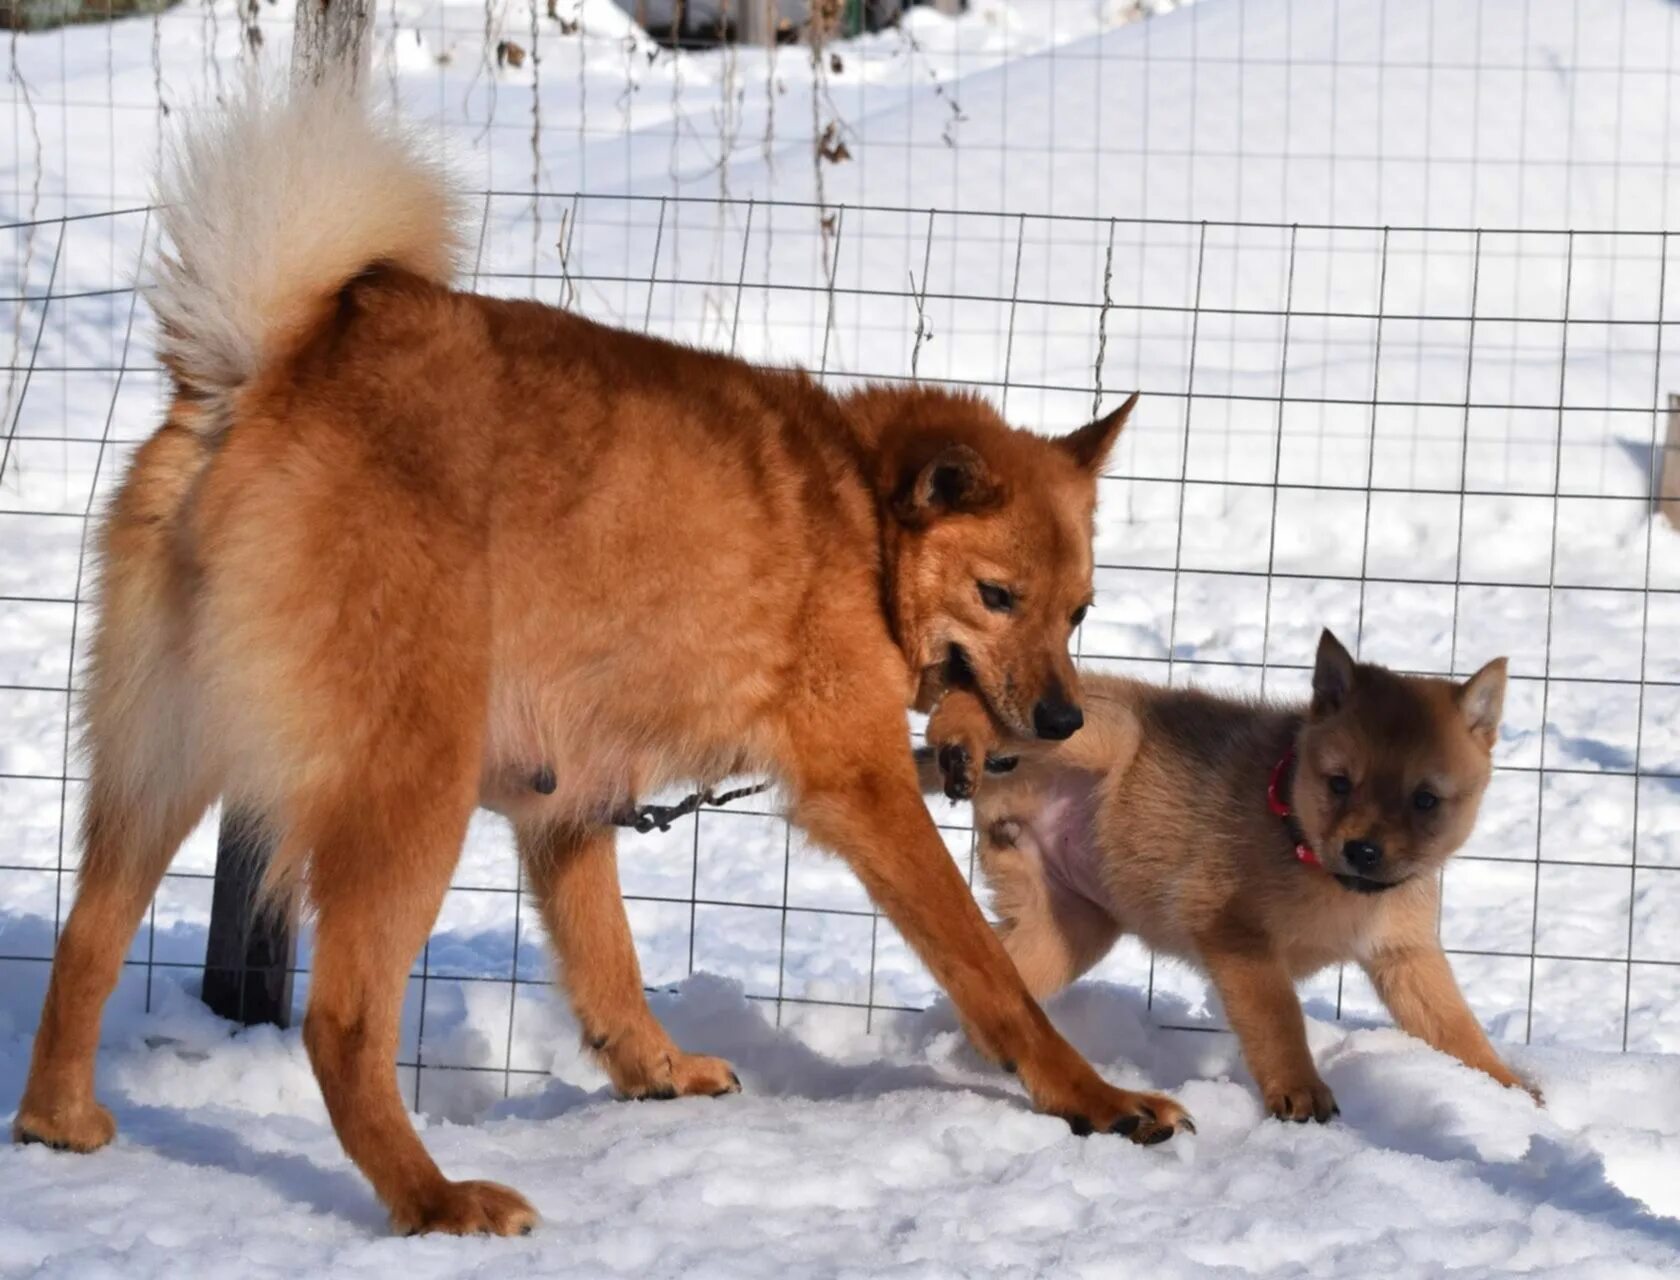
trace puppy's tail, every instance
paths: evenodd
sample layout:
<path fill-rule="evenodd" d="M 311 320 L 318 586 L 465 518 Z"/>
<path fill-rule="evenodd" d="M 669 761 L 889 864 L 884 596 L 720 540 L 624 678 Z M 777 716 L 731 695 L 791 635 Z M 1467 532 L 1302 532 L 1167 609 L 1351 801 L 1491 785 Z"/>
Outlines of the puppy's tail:
<path fill-rule="evenodd" d="M 399 267 L 444 285 L 454 277 L 460 250 L 462 199 L 442 164 L 389 116 L 375 110 L 346 82 L 329 82 L 280 94 L 253 86 L 228 107 L 210 110 L 171 147 L 158 183 L 159 219 L 167 241 L 151 300 L 160 322 L 160 353 L 187 397 L 200 405 L 195 428 L 212 437 L 229 423 L 235 397 L 263 368 L 284 357 L 320 322 L 326 304 L 349 280 L 376 263 Z"/>

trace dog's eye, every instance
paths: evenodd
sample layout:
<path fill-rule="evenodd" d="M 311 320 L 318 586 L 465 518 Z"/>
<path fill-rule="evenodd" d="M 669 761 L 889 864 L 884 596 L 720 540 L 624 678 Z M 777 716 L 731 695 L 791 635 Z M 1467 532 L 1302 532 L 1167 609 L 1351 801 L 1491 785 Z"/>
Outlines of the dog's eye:
<path fill-rule="evenodd" d="M 1345 774 L 1338 773 L 1329 776 L 1327 782 L 1330 792 L 1339 797 L 1345 797 L 1350 794 L 1352 787 L 1351 779 Z"/>
<path fill-rule="evenodd" d="M 1426 788 L 1420 788 L 1413 793 L 1412 801 L 1415 809 L 1426 812 L 1435 809 L 1439 802 L 1439 798 L 1432 792 Z"/>
<path fill-rule="evenodd" d="M 1076 628 L 1080 626 L 1084 620 L 1087 614 L 1089 606 L 1082 603 L 1072 614 L 1070 620 L 1072 626 Z"/>
<path fill-rule="evenodd" d="M 1007 613 L 1013 610 L 1015 603 L 1014 593 L 1004 586 L 991 582 L 981 581 L 977 584 L 980 597 L 986 608 L 994 612 Z"/>

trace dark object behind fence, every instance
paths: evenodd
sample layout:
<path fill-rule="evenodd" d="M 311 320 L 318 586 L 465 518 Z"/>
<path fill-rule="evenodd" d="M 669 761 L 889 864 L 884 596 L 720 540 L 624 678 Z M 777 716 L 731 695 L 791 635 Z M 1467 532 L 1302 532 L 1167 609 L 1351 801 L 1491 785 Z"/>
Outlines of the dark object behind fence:
<path fill-rule="evenodd" d="M 268 858 L 270 838 L 260 822 L 238 812 L 225 813 L 220 832 L 201 998 L 219 1016 L 248 1025 L 271 1023 L 285 1028 L 290 1023 L 296 943 L 288 912 L 256 911 L 258 887 Z"/>

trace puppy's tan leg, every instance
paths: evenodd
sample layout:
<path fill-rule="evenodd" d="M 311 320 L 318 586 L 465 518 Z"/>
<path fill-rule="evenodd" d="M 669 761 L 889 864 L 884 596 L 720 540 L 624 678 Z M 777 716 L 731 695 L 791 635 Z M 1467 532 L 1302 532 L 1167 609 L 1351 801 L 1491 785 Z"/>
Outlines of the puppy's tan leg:
<path fill-rule="evenodd" d="M 1539 1102 L 1543 1101 L 1540 1091 L 1518 1075 L 1502 1061 L 1464 999 L 1444 953 L 1436 946 L 1417 945 L 1379 950 L 1363 963 L 1364 969 L 1400 1028 L 1473 1068 L 1481 1070 L 1503 1085 L 1524 1088 Z"/>
<path fill-rule="evenodd" d="M 952 689 L 946 693 L 929 719 L 926 736 L 942 776 L 944 793 L 952 800 L 972 799 L 980 787 L 987 757 L 1000 743 L 1001 735 L 984 702 L 977 694 L 965 689 Z"/>
<path fill-rule="evenodd" d="M 379 760 L 388 778 L 412 777 L 412 785 L 381 785 L 381 778 L 365 777 L 315 822 L 309 889 L 318 917 L 312 980 L 303 1036 L 330 1117 L 344 1147 L 388 1208 L 396 1231 L 509 1234 L 528 1231 L 537 1219 L 530 1205 L 511 1189 L 489 1182 L 447 1181 L 418 1139 L 399 1093 L 395 1065 L 406 978 L 442 903 L 473 805 L 473 784 L 407 775 L 406 762 Z"/>
<path fill-rule="evenodd" d="M 112 1139 L 115 1122 L 94 1097 L 95 1060 L 101 1015 L 142 915 L 177 848 L 214 798 L 209 753 L 199 734 L 195 686 L 186 669 L 187 589 L 176 560 L 175 524 L 185 495 L 203 464 L 204 450 L 195 434 L 168 423 L 140 448 L 100 534 L 99 616 L 92 636 L 85 727 L 91 765 L 82 825 L 79 888 L 58 944 L 34 1045 L 31 1070 L 13 1127 L 13 1138 L 90 1152 Z"/>
<path fill-rule="evenodd" d="M 518 831 L 518 842 L 524 865 L 556 952 L 560 976 L 588 1045 L 598 1054 L 619 1093 L 631 1098 L 663 1098 L 699 1094 L 712 1096 L 739 1091 L 740 1083 L 727 1061 L 682 1052 L 648 1008 L 616 869 L 615 837 L 610 829 L 583 830 L 548 827 Z"/>
<path fill-rule="evenodd" d="M 985 921 L 922 802 L 911 763 L 902 747 L 902 718 L 866 739 L 848 738 L 843 721 L 817 737 L 806 756 L 796 761 L 797 815 L 812 835 L 847 859 L 870 894 L 950 996 L 979 1050 L 1018 1072 L 1038 1108 L 1067 1119 L 1076 1132 L 1114 1131 L 1144 1143 L 1164 1140 L 1189 1119 L 1181 1106 L 1163 1095 L 1130 1092 L 1109 1086 L 1056 1031 L 1029 993 L 1002 946 Z M 847 742 L 846 753 L 829 755 L 834 742 Z"/>
<path fill-rule="evenodd" d="M 1110 915 L 1098 906 L 1048 880 L 1029 833 L 1012 819 L 999 819 L 981 837 L 981 863 L 999 918 L 997 932 L 1033 998 L 1042 1000 L 1069 985 L 1103 958 L 1113 947 L 1123 931 Z"/>
<path fill-rule="evenodd" d="M 1201 957 L 1219 993 L 1227 1015 L 1270 1114 L 1281 1119 L 1327 1121 L 1339 1112 L 1332 1094 L 1317 1073 L 1307 1041 L 1303 1013 L 1289 972 L 1260 946 L 1232 946 L 1228 940 L 1201 940 Z"/>

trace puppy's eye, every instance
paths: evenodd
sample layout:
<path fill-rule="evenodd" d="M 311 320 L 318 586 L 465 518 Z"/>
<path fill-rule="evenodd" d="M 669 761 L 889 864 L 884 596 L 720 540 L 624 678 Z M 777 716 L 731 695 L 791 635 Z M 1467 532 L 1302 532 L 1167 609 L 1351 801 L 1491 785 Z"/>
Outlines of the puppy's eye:
<path fill-rule="evenodd" d="M 977 584 L 980 597 L 986 608 L 994 612 L 1008 613 L 1013 610 L 1015 603 L 1014 593 L 1004 586 L 991 582 L 981 581 Z"/>
<path fill-rule="evenodd" d="M 1415 809 L 1426 812 L 1435 809 L 1439 802 L 1439 798 L 1432 792 L 1426 788 L 1420 788 L 1413 793 L 1412 801 Z"/>
<path fill-rule="evenodd" d="M 1072 626 L 1076 628 L 1080 626 L 1084 620 L 1087 614 L 1089 606 L 1082 603 L 1072 614 L 1070 620 Z"/>
<path fill-rule="evenodd" d="M 1336 797 L 1345 797 L 1350 794 L 1352 787 L 1351 779 L 1345 774 L 1338 773 L 1329 776 L 1326 781 L 1329 789 Z"/>

